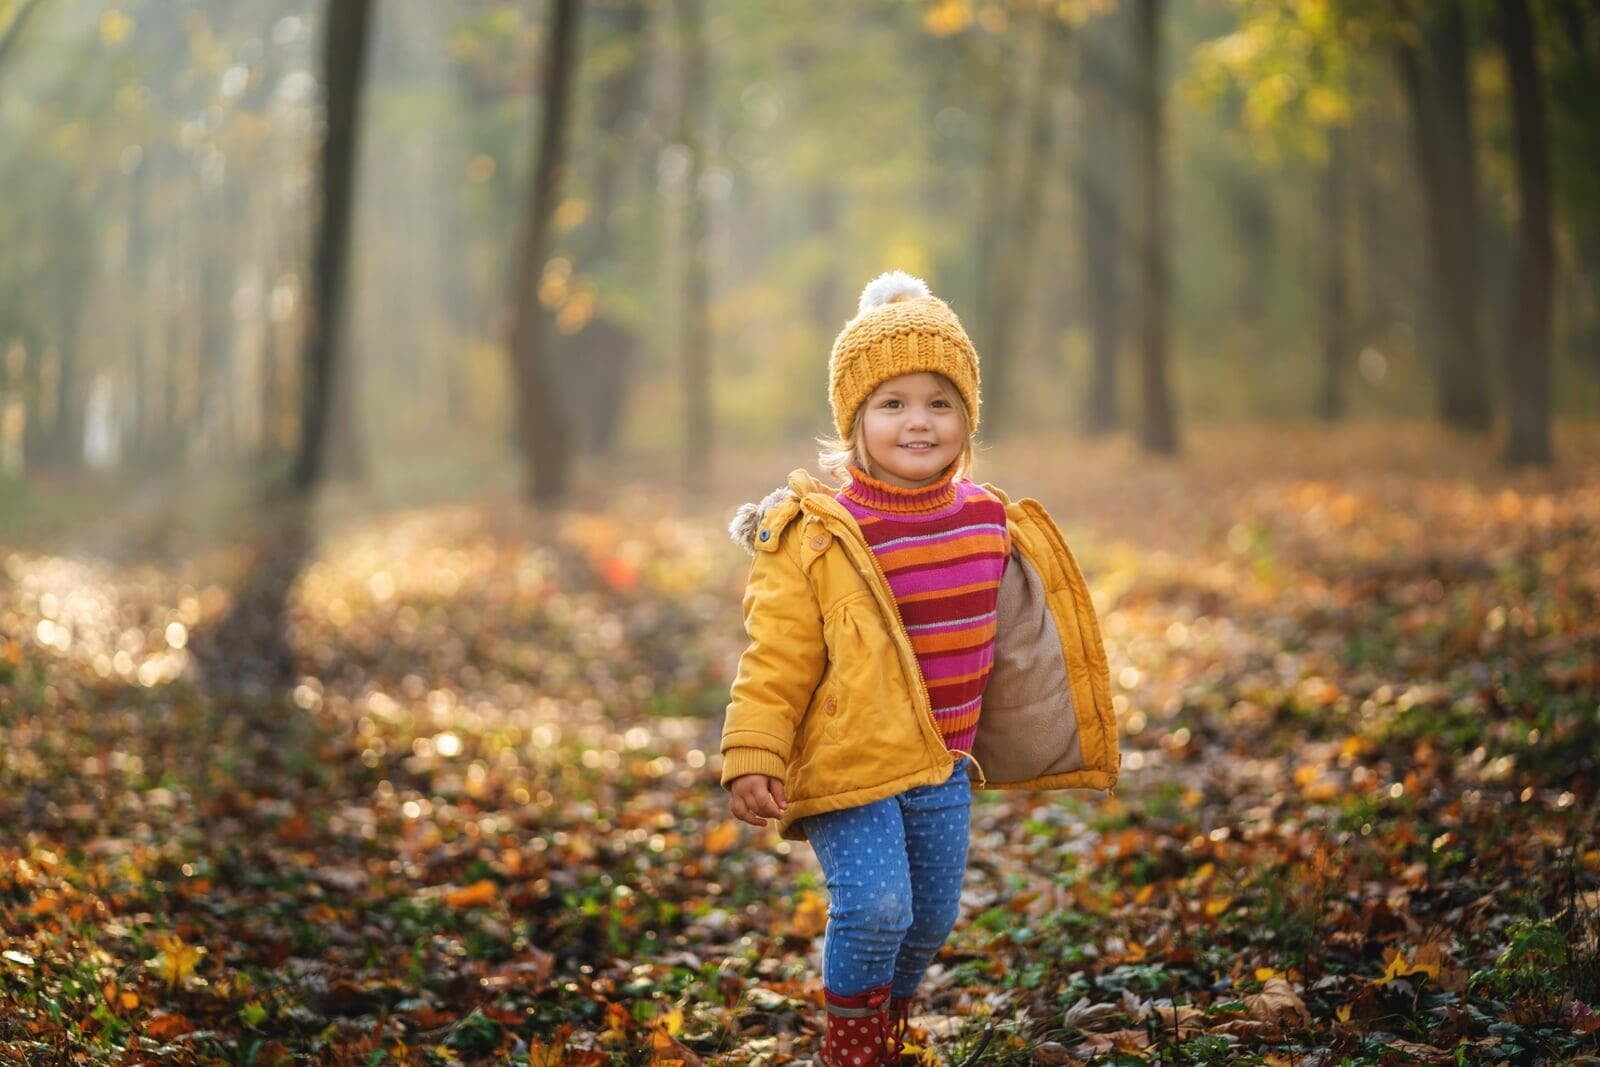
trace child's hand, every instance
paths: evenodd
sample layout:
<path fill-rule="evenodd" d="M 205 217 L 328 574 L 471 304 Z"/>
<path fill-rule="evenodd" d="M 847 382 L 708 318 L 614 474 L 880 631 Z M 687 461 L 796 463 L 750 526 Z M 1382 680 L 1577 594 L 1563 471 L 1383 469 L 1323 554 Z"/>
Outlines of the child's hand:
<path fill-rule="evenodd" d="M 767 823 L 762 816 L 781 817 L 786 807 L 783 782 L 780 778 L 759 774 L 745 774 L 730 782 L 730 811 L 738 819 L 759 827 L 764 827 Z"/>

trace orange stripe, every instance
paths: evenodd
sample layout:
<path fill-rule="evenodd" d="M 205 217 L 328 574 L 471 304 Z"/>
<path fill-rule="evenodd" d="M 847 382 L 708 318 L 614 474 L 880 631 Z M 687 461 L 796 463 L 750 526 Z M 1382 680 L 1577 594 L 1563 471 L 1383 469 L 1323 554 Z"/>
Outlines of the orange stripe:
<path fill-rule="evenodd" d="M 997 629 L 995 621 L 991 621 L 979 627 L 950 631 L 943 633 L 911 636 L 914 650 L 919 656 L 928 653 L 954 650 L 987 643 L 993 639 Z"/>
<path fill-rule="evenodd" d="M 954 597 L 976 591 L 980 591 L 997 587 L 999 583 L 994 580 L 985 580 L 962 586 L 945 589 L 933 589 L 925 591 L 908 593 L 907 595 L 896 598 L 898 603 L 903 604 L 947 596 Z"/>
<path fill-rule="evenodd" d="M 950 719 L 938 719 L 942 736 L 948 736 L 958 733 L 976 723 L 980 717 L 982 709 L 981 703 L 978 707 L 969 712 Z"/>
<path fill-rule="evenodd" d="M 939 688 L 964 684 L 980 678 L 988 674 L 993 669 L 991 665 L 964 675 L 959 675 L 936 679 L 929 681 L 930 688 Z"/>
<path fill-rule="evenodd" d="M 892 571 L 899 567 L 929 563 L 978 554 L 991 554 L 997 557 L 1003 557 L 1004 540 L 996 533 L 964 537 L 942 543 L 913 545 L 880 553 L 879 558 L 886 571 Z"/>

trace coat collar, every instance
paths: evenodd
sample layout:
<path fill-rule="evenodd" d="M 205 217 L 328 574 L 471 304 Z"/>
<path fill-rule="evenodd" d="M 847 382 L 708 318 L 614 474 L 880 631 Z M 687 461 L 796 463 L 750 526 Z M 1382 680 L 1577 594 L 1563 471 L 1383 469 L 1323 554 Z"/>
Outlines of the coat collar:
<path fill-rule="evenodd" d="M 856 528 L 855 520 L 835 498 L 835 489 L 814 477 L 803 467 L 790 472 L 785 485 L 778 487 L 761 500 L 747 503 L 738 508 L 728 527 L 731 539 L 750 553 L 776 548 L 784 528 L 801 512 Z M 1012 506 L 1005 494 L 993 485 L 984 482 L 982 488 L 994 495 L 1010 513 Z"/>

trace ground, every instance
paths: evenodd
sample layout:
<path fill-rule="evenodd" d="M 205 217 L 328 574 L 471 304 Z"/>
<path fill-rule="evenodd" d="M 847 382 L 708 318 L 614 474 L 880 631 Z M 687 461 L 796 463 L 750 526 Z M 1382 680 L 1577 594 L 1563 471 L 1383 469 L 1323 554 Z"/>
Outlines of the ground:
<path fill-rule="evenodd" d="M 689 497 L 642 481 L 639 463 L 591 470 L 573 506 L 557 514 L 490 497 L 402 510 L 285 511 L 239 526 L 248 537 L 203 537 L 139 497 L 109 504 L 106 518 L 0 548 L 0 1063 L 783 1063 L 810 1058 L 821 1017 L 817 964 L 827 902 L 810 849 L 730 820 L 717 780 L 720 715 L 742 640 L 738 602 L 748 558 L 725 538 L 726 517 L 808 459 L 804 447 L 719 459 L 714 489 Z M 963 917 L 925 985 L 915 1021 L 925 1063 L 960 1063 L 983 1041 L 985 1063 L 1164 1062 L 1363 1063 L 1600 1062 L 1600 846 L 1594 809 L 1600 705 L 1600 431 L 1563 426 L 1554 472 L 1506 472 L 1488 444 L 1430 428 L 1283 426 L 1192 430 L 1182 460 L 1150 462 L 1125 442 L 1041 437 L 980 450 L 978 478 L 1041 500 L 1060 521 L 1088 576 L 1103 622 L 1127 762 L 1114 795 L 979 793 Z"/>

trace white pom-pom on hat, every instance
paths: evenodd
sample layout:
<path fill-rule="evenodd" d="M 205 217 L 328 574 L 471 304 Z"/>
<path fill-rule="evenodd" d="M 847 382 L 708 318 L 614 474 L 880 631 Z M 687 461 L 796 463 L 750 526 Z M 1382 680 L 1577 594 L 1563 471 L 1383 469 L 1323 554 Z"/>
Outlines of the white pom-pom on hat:
<path fill-rule="evenodd" d="M 867 284 L 861 295 L 858 308 L 858 315 L 874 308 L 901 300 L 931 296 L 931 292 L 923 280 L 900 270 L 893 270 L 880 275 Z"/>

